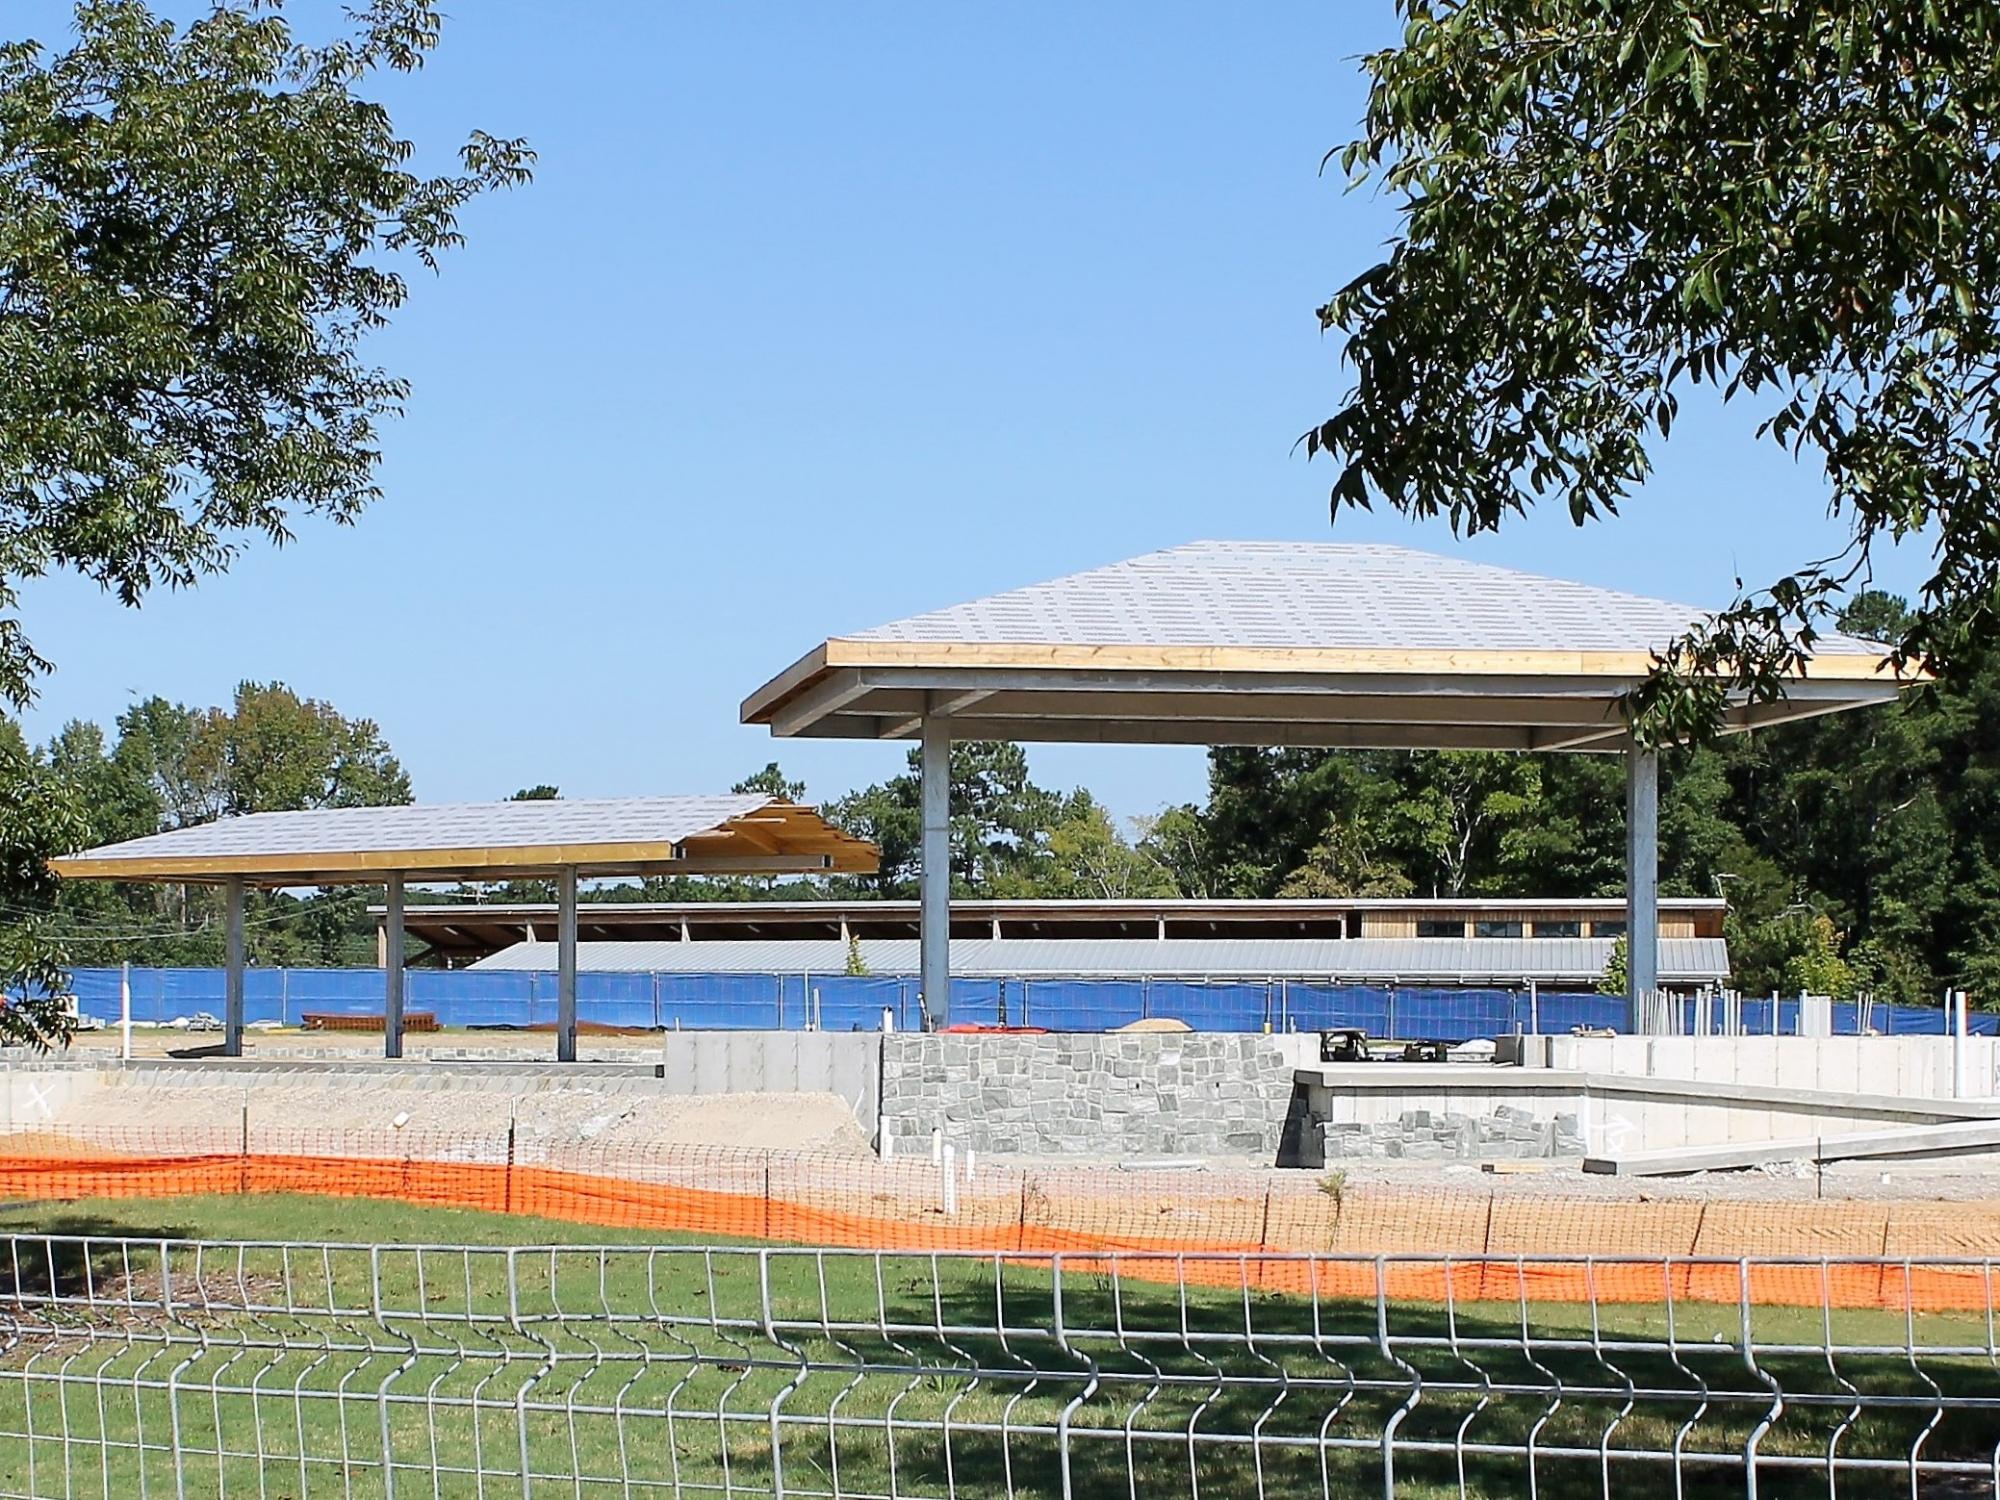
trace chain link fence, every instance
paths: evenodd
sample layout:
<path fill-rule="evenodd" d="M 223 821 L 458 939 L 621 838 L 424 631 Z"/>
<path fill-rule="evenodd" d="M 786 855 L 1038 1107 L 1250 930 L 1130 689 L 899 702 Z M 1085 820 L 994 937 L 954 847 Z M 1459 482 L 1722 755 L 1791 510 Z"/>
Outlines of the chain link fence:
<path fill-rule="evenodd" d="M 1601 1496 L 1640 1483 L 1663 1495 L 1990 1496 L 2000 1469 L 2000 1368 L 1991 1262 L 1932 1262 L 1984 1291 L 1952 1316 L 1841 1308 L 1830 1295 L 1782 1310 L 1757 1305 L 1752 1283 L 1771 1274 L 1829 1286 L 1858 1272 L 1892 1284 L 1920 1268 L 1910 1261 L 1563 1261 L 1554 1283 L 1585 1294 L 1547 1299 L 1537 1263 L 1501 1257 L 963 1255 L 715 1247 L 489 1248 L 16 1237 L 0 1243 L 0 1494 L 85 1500 L 146 1496 L 706 1497 L 1080 1497 Z M 1648 1302 L 1609 1302 L 1589 1291 L 1599 1274 L 1651 1281 Z M 1737 1298 L 1686 1301 L 1689 1280 L 1737 1285 Z M 1398 1294 L 1405 1275 L 1436 1291 L 1424 1300 Z"/>

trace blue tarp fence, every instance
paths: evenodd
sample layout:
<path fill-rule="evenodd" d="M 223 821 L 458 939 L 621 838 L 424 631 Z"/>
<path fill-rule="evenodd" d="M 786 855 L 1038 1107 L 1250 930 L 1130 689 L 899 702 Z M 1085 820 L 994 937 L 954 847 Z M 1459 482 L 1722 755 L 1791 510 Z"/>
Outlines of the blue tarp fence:
<path fill-rule="evenodd" d="M 1302 1031 L 1358 1026 L 1372 1036 L 1460 1040 L 1531 1031 L 1566 1035 L 1574 1026 L 1631 1030 L 1623 997 L 1549 990 L 1315 984 L 1296 981 L 1205 983 L 1168 980 L 1019 979 L 959 978 L 952 983 L 951 1021 L 1031 1026 L 1061 1031 L 1101 1031 L 1147 1017 L 1173 1017 L 1203 1031 Z M 815 1022 L 825 1030 L 874 1030 L 887 1007 L 905 1031 L 921 1025 L 915 978 L 837 975 L 584 972 L 578 974 L 578 1019 L 611 1026 L 670 1029 L 801 1029 Z M 445 1027 L 524 1027 L 555 1022 L 557 976 L 545 971 L 407 970 L 407 1009 L 433 1013 Z M 251 969 L 245 973 L 246 1021 L 298 1025 L 305 1013 L 380 1014 L 385 977 L 376 969 Z M 130 971 L 133 1019 L 151 1025 L 223 1008 L 223 972 L 218 968 L 135 968 Z M 73 970 L 73 987 L 83 1014 L 114 1024 L 120 1017 L 120 969 L 86 968 Z M 1884 1034 L 1942 1034 L 1948 1029 L 1943 1009 L 1877 1004 L 1868 1013 L 1869 1026 Z M 1774 1031 L 1772 999 L 1742 999 L 1743 1031 L 1754 1036 Z M 1847 1002 L 1833 1007 L 1836 1034 L 1856 1033 L 1861 1008 Z M 1774 1030 L 1791 1035 L 1798 1026 L 1798 1001 L 1779 1000 Z M 1976 1013 L 1970 1022 L 1977 1035 L 2000 1032 L 2000 1014 Z M 1693 999 L 1684 1002 L 1683 1033 L 1695 1030 Z"/>

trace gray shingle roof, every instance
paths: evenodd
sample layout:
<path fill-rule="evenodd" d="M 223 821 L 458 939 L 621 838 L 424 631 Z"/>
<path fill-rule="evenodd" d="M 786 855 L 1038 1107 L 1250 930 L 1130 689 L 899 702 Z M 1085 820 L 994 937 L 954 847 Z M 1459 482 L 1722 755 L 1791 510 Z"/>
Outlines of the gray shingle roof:
<path fill-rule="evenodd" d="M 1289 978 L 1303 980 L 1398 980 L 1409 984 L 1536 980 L 1588 984 L 1602 975 L 1614 945 L 1613 939 L 1145 939 L 954 939 L 951 944 L 951 972 L 963 977 L 1130 978 Z M 847 945 L 837 940 L 605 941 L 578 944 L 579 968 L 604 972 L 841 974 L 848 961 Z M 1666 983 L 1716 983 L 1728 978 L 1727 944 L 1721 938 L 1665 938 L 1660 941 L 1660 978 Z M 861 939 L 861 954 L 871 975 L 914 975 L 920 963 L 915 939 Z M 521 943 L 472 965 L 481 970 L 554 970 L 555 944 Z"/>
<path fill-rule="evenodd" d="M 1649 651 L 1665 645 L 1709 614 L 1707 610 L 1472 561 L 1380 544 L 1202 541 L 930 612 L 841 637 L 861 641 L 1328 649 Z M 1877 645 L 1826 635 L 1817 646 L 1820 655 L 1881 655 Z"/>
<path fill-rule="evenodd" d="M 773 799 L 762 795 L 724 795 L 412 805 L 258 813 L 223 819 L 91 849 L 76 857 L 143 860 L 162 857 L 285 856 L 561 845 L 676 842 L 758 809 Z"/>

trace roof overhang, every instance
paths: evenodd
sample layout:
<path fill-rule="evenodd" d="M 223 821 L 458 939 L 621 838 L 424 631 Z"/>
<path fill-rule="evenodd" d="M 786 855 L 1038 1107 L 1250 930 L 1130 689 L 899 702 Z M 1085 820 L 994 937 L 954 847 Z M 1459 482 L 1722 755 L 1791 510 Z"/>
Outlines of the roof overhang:
<path fill-rule="evenodd" d="M 393 874 L 416 883 L 547 878 L 569 869 L 584 878 L 678 874 L 871 873 L 878 867 L 875 847 L 829 824 L 815 808 L 770 799 L 724 815 L 635 829 L 635 836 L 490 842 L 435 836 L 481 826 L 469 809 L 339 809 L 307 815 L 259 814 L 176 830 L 51 860 L 50 867 L 64 879 L 217 885 L 235 878 L 262 888 L 382 883 Z M 380 814 L 391 812 L 453 814 L 406 822 L 434 836 L 405 842 L 383 835 L 343 838 L 343 815 Z M 526 804 L 494 804 L 518 827 Z M 549 802 L 551 812 L 568 812 L 562 803 Z"/>
<path fill-rule="evenodd" d="M 924 642 L 839 638 L 829 640 L 748 696 L 740 717 L 783 738 L 915 739 L 926 716 L 945 716 L 958 739 L 1352 748 L 1615 752 L 1629 741 L 1622 704 L 1655 665 L 1645 652 L 1389 650 Z M 1813 658 L 1777 702 L 1737 702 L 1724 711 L 1723 732 L 1735 732 L 1892 701 L 1903 687 L 1881 657 L 1844 654 Z"/>

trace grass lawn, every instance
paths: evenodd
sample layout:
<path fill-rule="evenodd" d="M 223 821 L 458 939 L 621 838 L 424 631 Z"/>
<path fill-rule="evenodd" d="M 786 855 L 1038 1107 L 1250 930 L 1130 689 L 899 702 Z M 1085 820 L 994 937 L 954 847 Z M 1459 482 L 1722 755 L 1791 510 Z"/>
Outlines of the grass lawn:
<path fill-rule="evenodd" d="M 1381 1493 L 1381 1435 L 1398 1411 L 1397 1495 L 1526 1495 L 1530 1468 L 1523 1454 L 1453 1456 L 1454 1444 L 1537 1446 L 1536 1491 L 1551 1500 L 1608 1494 L 1608 1482 L 1672 1483 L 1669 1466 L 1619 1457 L 1638 1448 L 1735 1455 L 1785 1391 L 1762 1454 L 1849 1456 L 1990 1459 L 2000 1432 L 2000 1386 L 1985 1318 L 1836 1312 L 1832 1361 L 1820 1310 L 1755 1308 L 1751 1364 L 1737 1307 L 1680 1303 L 1671 1332 L 1659 1305 L 1416 1303 L 1290 1296 L 1145 1279 L 991 1259 L 699 1247 L 657 1234 L 357 1199 L 226 1196 L 25 1206 L 0 1211 L 0 1232 L 160 1239 L 340 1241 L 358 1249 L 46 1247 L 22 1240 L 0 1273 L 0 1327 L 23 1291 L 31 1324 L 0 1351 L 0 1492 L 16 1495 L 386 1495 L 474 1495 L 847 1494 L 1142 1497 Z M 1825 1470 L 1764 1468 L 1759 1495 L 1827 1495 Z M 1744 1494 L 1744 1469 L 1689 1462 L 1684 1495 Z M 1908 1478 L 1884 1471 L 1843 1474 L 1841 1495 L 1908 1494 Z M 98 1305 L 50 1310 L 31 1299 L 51 1284 Z M 157 1300 L 164 1272 L 181 1307 L 173 1317 L 120 1302 Z M 508 1254 L 415 1246 L 570 1246 Z M 1875 1404 L 1849 1423 L 1859 1392 Z"/>

